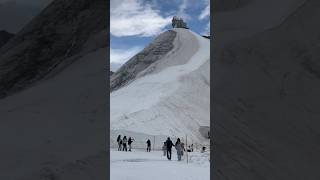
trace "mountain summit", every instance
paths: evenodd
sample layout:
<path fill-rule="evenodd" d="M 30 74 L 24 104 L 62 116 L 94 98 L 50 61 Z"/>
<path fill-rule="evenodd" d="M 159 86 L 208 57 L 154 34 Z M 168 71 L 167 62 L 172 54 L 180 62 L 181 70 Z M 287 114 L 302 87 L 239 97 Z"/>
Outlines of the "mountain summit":
<path fill-rule="evenodd" d="M 202 143 L 207 142 L 207 137 L 202 135 L 201 127 L 209 127 L 210 119 L 209 115 L 210 107 L 210 40 L 203 37 L 187 29 L 179 28 L 175 28 L 161 34 L 148 46 L 138 54 L 132 58 L 111 77 L 111 86 L 113 90 L 110 96 L 111 131 L 127 131 L 152 135 L 162 135 L 174 137 L 187 135 L 196 142 Z"/>

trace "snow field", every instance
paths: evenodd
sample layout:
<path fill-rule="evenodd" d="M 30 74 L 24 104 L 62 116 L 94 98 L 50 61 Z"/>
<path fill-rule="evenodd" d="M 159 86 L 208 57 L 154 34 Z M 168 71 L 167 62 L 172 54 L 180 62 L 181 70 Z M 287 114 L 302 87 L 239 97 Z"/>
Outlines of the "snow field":
<path fill-rule="evenodd" d="M 166 156 L 163 156 L 163 151 L 156 151 L 146 152 L 139 150 L 133 150 L 133 152 L 126 152 L 111 150 L 110 155 L 110 174 L 110 179 L 113 180 L 164 180 L 162 179 L 171 180 L 206 180 L 210 179 L 210 165 L 207 154 L 196 152 L 189 153 L 189 155 L 194 157 L 198 161 L 191 161 L 187 164 L 185 157 L 185 155 L 183 156 L 184 160 L 178 162 L 176 152 L 173 148 L 171 161 L 167 160 Z"/>

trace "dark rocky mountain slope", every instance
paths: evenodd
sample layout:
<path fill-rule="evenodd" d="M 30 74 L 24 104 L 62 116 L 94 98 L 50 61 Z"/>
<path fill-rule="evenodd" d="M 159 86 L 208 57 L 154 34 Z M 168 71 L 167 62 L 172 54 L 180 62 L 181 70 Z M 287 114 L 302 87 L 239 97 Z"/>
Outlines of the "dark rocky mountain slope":
<path fill-rule="evenodd" d="M 127 84 L 132 80 L 141 72 L 146 69 L 152 64 L 160 59 L 170 51 L 173 47 L 173 42 L 176 36 L 176 32 L 171 30 L 170 30 L 161 34 L 150 44 L 140 52 L 133 57 L 129 60 L 118 70 L 113 74 L 112 75 L 110 81 L 110 85 L 111 91 L 113 91 Z"/>
<path fill-rule="evenodd" d="M 7 44 L 0 49 L 0 98 L 2 98 L 26 88 L 46 76 L 51 72 L 59 67 L 60 69 L 78 59 L 85 50 L 85 44 L 90 36 L 96 33 L 106 29 L 106 3 L 102 0 L 95 0 L 91 1 L 85 0 L 55 0 L 27 25 Z M 106 37 L 103 43 L 107 43 Z"/>

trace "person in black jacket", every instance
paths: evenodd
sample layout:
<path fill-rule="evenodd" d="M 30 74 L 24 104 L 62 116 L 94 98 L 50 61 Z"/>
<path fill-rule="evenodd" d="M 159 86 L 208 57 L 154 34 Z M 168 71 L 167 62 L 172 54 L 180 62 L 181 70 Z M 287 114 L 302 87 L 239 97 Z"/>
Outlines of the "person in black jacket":
<path fill-rule="evenodd" d="M 146 143 L 147 143 L 147 152 L 150 152 L 151 150 L 151 141 L 148 139 Z"/>
<path fill-rule="evenodd" d="M 167 155 L 168 160 L 171 160 L 172 146 L 174 146 L 174 145 L 170 139 L 170 137 L 168 137 L 166 141 Z"/>
<path fill-rule="evenodd" d="M 118 135 L 117 139 L 118 147 L 118 151 L 121 151 L 121 147 L 122 143 L 121 139 L 121 135 Z"/>
<path fill-rule="evenodd" d="M 122 141 L 123 151 L 127 151 L 127 139 L 125 135 Z"/>
<path fill-rule="evenodd" d="M 134 139 L 130 137 L 129 137 L 128 141 L 129 151 L 131 151 L 131 145 Z"/>

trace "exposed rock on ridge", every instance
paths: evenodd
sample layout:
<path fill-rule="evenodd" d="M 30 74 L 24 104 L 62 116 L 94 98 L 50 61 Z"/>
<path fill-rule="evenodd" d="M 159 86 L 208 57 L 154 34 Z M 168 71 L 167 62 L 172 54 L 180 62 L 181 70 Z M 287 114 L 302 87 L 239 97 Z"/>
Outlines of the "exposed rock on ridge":
<path fill-rule="evenodd" d="M 63 62 L 67 65 L 78 58 L 83 50 L 83 46 L 91 35 L 106 29 L 107 6 L 103 0 L 94 0 L 90 1 L 86 0 L 55 0 L 36 17 L 25 27 L 7 44 L 1 48 L 0 53 L 0 99 L 23 89 L 43 78 L 60 64 Z M 67 58 L 69 62 L 64 62 Z"/>
<path fill-rule="evenodd" d="M 176 36 L 176 32 L 171 30 L 169 30 L 159 35 L 153 42 L 140 52 L 129 60 L 117 71 L 111 76 L 110 83 L 110 87 L 111 91 L 113 91 L 127 84 L 133 79 L 141 72 L 146 69 L 152 64 L 160 59 L 165 55 L 172 49 L 173 49 L 173 42 Z"/>

